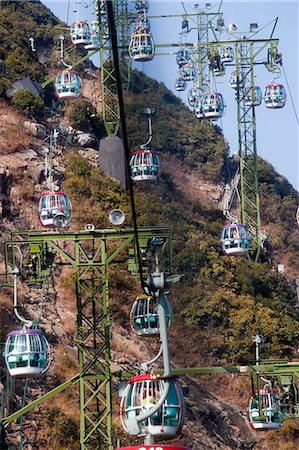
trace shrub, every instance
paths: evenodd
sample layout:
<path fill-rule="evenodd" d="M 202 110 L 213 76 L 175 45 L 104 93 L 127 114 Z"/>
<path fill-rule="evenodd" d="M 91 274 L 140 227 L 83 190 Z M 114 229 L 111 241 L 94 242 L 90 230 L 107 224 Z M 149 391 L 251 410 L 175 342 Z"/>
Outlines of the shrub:
<path fill-rule="evenodd" d="M 21 110 L 26 114 L 37 116 L 41 114 L 44 105 L 43 101 L 39 96 L 34 94 L 28 90 L 24 89 L 25 90 L 20 90 L 14 94 L 13 93 L 12 100 L 12 104 L 17 108 Z"/>

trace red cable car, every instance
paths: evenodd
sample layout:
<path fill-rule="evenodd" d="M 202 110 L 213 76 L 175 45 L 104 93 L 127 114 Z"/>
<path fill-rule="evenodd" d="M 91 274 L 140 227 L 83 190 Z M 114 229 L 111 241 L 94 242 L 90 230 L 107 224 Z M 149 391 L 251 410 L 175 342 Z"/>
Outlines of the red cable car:
<path fill-rule="evenodd" d="M 185 413 L 185 404 L 184 399 L 180 385 L 177 379 L 173 377 L 154 374 L 136 375 L 130 379 L 128 383 L 121 399 L 120 410 L 120 419 L 124 428 L 129 434 L 141 437 L 150 434 L 155 439 L 167 440 L 179 435 L 183 425 Z M 142 416 L 147 413 L 158 404 L 163 395 L 168 384 L 169 384 L 169 390 L 164 401 L 158 409 L 146 418 L 138 420 L 138 416 Z M 136 431 L 135 423 L 137 423 L 137 429 Z M 132 430 L 131 425 L 134 424 Z"/>
<path fill-rule="evenodd" d="M 146 148 L 142 149 L 142 147 L 140 150 L 133 152 L 130 160 L 131 174 L 133 181 L 158 181 L 161 176 L 161 166 L 162 166 L 160 158 L 154 150 Z"/>
<path fill-rule="evenodd" d="M 68 198 L 65 193 L 61 192 L 56 192 L 44 192 L 40 197 L 38 209 L 39 219 L 42 226 L 47 227 L 58 228 L 62 228 L 66 227 L 69 223 L 71 219 L 72 213 L 72 207 L 70 202 Z"/>
<path fill-rule="evenodd" d="M 270 83 L 265 87 L 264 98 L 264 103 L 266 107 L 272 109 L 276 109 L 284 107 L 286 102 L 286 92 L 284 87 L 282 84 Z"/>
<path fill-rule="evenodd" d="M 120 447 L 114 450 L 191 450 L 191 449 L 186 447 L 174 445 L 160 444 L 149 445 L 145 445 L 141 444 L 142 445 L 125 447 Z"/>

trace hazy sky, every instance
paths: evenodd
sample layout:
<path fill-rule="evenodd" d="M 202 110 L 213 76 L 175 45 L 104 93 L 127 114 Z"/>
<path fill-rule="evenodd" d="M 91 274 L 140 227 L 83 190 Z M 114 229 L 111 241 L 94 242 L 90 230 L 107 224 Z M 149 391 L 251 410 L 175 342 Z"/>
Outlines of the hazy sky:
<path fill-rule="evenodd" d="M 257 148 L 258 154 L 271 163 L 278 172 L 286 177 L 298 191 L 299 185 L 298 128 L 298 116 L 299 50 L 298 45 L 299 5 L 298 0 L 290 1 L 232 1 L 223 0 L 221 10 L 224 14 L 225 26 L 233 22 L 238 25 L 238 31 L 248 31 L 250 23 L 257 22 L 260 29 L 265 28 L 255 38 L 269 38 L 275 18 L 279 17 L 273 36 L 279 39 L 279 50 L 283 57 L 283 65 L 281 76 L 275 81 L 283 84 L 287 91 L 287 102 L 284 108 L 276 110 L 270 110 L 262 105 L 256 108 L 257 140 Z M 217 78 L 217 91 L 221 92 L 224 97 L 227 111 L 221 121 L 215 122 L 223 128 L 224 135 L 230 146 L 232 153 L 237 152 L 238 148 L 237 119 L 237 106 L 234 98 L 235 94 L 228 81 L 228 77 L 233 68 L 229 67 L 225 76 Z M 174 90 L 174 83 L 178 73 L 174 55 L 157 55 L 152 61 L 145 63 L 134 63 L 134 67 L 145 72 L 149 76 L 165 83 L 169 89 L 186 101 L 186 93 L 179 93 Z M 156 44 L 165 44 L 179 41 L 179 33 L 181 29 L 181 18 L 151 18 L 151 29 Z M 59 18 L 71 24 L 77 16 L 72 12 L 74 1 L 42 0 Z M 151 0 L 148 15 L 183 14 L 182 2 Z M 257 66 L 256 71 L 256 84 L 260 86 L 262 90 L 273 79 L 273 75 L 263 66 Z M 82 19 L 89 17 L 91 21 L 96 19 L 92 15 L 92 6 L 85 8 L 81 5 L 92 5 L 92 0 L 86 0 L 78 4 L 78 9 Z M 194 12 L 195 3 L 199 4 L 199 9 L 204 9 L 206 2 L 189 2 L 184 2 L 188 12 Z M 210 1 L 214 12 L 219 4 Z M 157 48 L 157 54 L 162 51 Z M 190 82 L 187 89 L 191 88 Z M 227 35 L 221 38 L 226 39 Z"/>

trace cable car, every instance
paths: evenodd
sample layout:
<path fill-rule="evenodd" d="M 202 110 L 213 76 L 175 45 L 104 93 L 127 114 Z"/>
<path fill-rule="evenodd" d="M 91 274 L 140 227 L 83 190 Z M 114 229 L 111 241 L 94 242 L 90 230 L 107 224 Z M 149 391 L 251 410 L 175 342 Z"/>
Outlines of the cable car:
<path fill-rule="evenodd" d="M 121 399 L 120 410 L 120 416 L 121 422 L 125 430 L 130 434 L 134 434 L 141 437 L 150 434 L 155 440 L 172 438 L 178 435 L 182 429 L 185 413 L 185 404 L 181 388 L 178 380 L 172 377 L 164 377 L 163 375 L 151 374 L 144 374 L 132 377 L 129 381 Z M 166 383 L 169 383 L 169 391 L 165 399 L 160 408 L 149 417 L 138 422 L 139 433 L 133 432 L 130 425 L 135 422 L 137 417 L 150 411 L 159 401 L 162 397 L 165 391 Z"/>
<path fill-rule="evenodd" d="M 236 89 L 240 87 L 244 87 L 244 81 L 242 80 L 240 75 L 238 75 L 236 71 L 235 71 L 230 74 L 229 79 L 230 84 L 233 89 Z"/>
<path fill-rule="evenodd" d="M 267 108 L 274 109 L 281 108 L 285 106 L 286 100 L 286 92 L 284 86 L 281 84 L 270 83 L 265 87 L 264 96 L 264 103 Z"/>
<path fill-rule="evenodd" d="M 80 76 L 74 71 L 70 69 L 65 69 L 57 74 L 54 85 L 56 97 L 59 99 L 67 99 L 76 98 L 80 96 L 81 92 L 81 88 L 82 84 Z"/>
<path fill-rule="evenodd" d="M 202 105 L 202 98 L 197 98 L 194 105 L 194 111 L 196 118 L 201 119 L 205 118 L 205 116 Z"/>
<path fill-rule="evenodd" d="M 245 102 L 246 106 L 258 106 L 261 104 L 262 100 L 262 92 L 259 86 L 254 86 L 254 90 L 253 99 L 252 96 L 252 88 L 253 87 L 250 86 L 246 87 L 245 98 Z"/>
<path fill-rule="evenodd" d="M 133 331 L 135 331 L 137 335 L 147 336 L 160 335 L 160 330 L 158 312 L 158 298 L 144 295 L 137 297 L 134 303 L 131 310 L 130 319 L 131 326 Z M 171 325 L 173 318 L 173 313 L 172 308 L 170 303 L 166 298 L 166 308 L 165 315 L 166 313 L 167 326 Z"/>
<path fill-rule="evenodd" d="M 193 87 L 188 91 L 187 98 L 190 106 L 194 107 L 195 104 L 197 99 L 201 97 L 202 93 L 201 89 L 199 88 Z"/>
<path fill-rule="evenodd" d="M 175 84 L 175 88 L 178 92 L 185 91 L 187 87 L 187 82 L 181 77 L 180 77 L 176 79 Z"/>
<path fill-rule="evenodd" d="M 186 81 L 193 81 L 196 75 L 196 73 L 194 65 L 192 61 L 191 61 L 186 64 L 183 65 L 180 69 L 181 78 Z"/>
<path fill-rule="evenodd" d="M 72 207 L 70 202 L 68 198 L 65 193 L 61 192 L 56 192 L 44 192 L 40 197 L 38 208 L 39 219 L 42 226 L 46 227 L 63 228 L 67 226 L 71 219 L 72 213 Z"/>
<path fill-rule="evenodd" d="M 234 58 L 234 49 L 230 46 L 222 46 L 220 49 L 220 59 L 223 64 L 232 62 Z"/>
<path fill-rule="evenodd" d="M 280 407 L 280 402 L 278 392 L 272 389 L 260 389 L 260 407 L 259 409 L 258 394 L 250 398 L 248 409 L 248 416 L 250 425 L 253 429 L 258 430 L 271 430 L 279 428 L 282 424 L 282 416 L 283 414 Z"/>
<path fill-rule="evenodd" d="M 155 50 L 153 38 L 151 32 L 142 31 L 144 32 L 136 32 L 132 34 L 130 42 L 128 51 L 131 58 L 135 61 L 145 62 L 153 59 Z"/>
<path fill-rule="evenodd" d="M 93 50 L 99 48 L 100 44 L 99 27 L 99 22 L 97 21 L 92 21 L 90 24 L 90 40 L 88 44 L 84 45 L 84 48 L 87 50 Z"/>
<path fill-rule="evenodd" d="M 183 48 L 178 51 L 176 55 L 176 60 L 177 64 L 181 67 L 187 64 L 191 61 L 190 55 L 188 51 L 188 50 Z"/>
<path fill-rule="evenodd" d="M 214 76 L 220 77 L 218 76 L 224 76 L 225 74 L 225 69 L 223 63 L 221 63 L 221 65 L 216 67 L 216 66 L 212 69 Z"/>
<path fill-rule="evenodd" d="M 81 44 L 86 45 L 90 42 L 90 29 L 88 23 L 85 21 L 79 21 L 72 24 L 70 30 L 71 42 L 72 40 L 73 45 L 77 45 Z"/>
<path fill-rule="evenodd" d="M 140 13 L 143 12 L 148 12 L 149 6 L 149 1 L 147 0 L 136 0 L 135 3 L 135 7 L 136 11 Z"/>
<path fill-rule="evenodd" d="M 202 109 L 204 117 L 208 119 L 216 120 L 223 116 L 225 107 L 223 98 L 221 94 L 216 92 L 212 92 L 204 94 L 201 100 L 202 104 Z"/>
<path fill-rule="evenodd" d="M 153 445 L 154 444 L 148 445 L 147 445 L 141 444 L 143 445 L 124 447 L 120 447 L 114 450 L 192 450 L 189 448 L 181 446 L 164 444 L 161 447 L 161 444 Z"/>
<path fill-rule="evenodd" d="M 134 25 L 135 31 L 140 33 L 143 32 L 150 32 L 151 26 L 149 21 L 146 16 L 142 15 L 137 18 Z"/>
<path fill-rule="evenodd" d="M 131 174 L 133 181 L 158 181 L 161 176 L 161 170 L 162 164 L 159 156 L 154 150 L 146 148 L 144 149 L 141 148 L 140 150 L 133 152 L 130 160 Z"/>
<path fill-rule="evenodd" d="M 24 327 L 24 329 L 11 331 L 7 336 L 4 353 L 4 357 L 7 369 L 11 377 L 20 378 L 34 377 L 39 376 L 47 370 L 49 366 L 49 355 L 50 349 L 47 341 L 40 329 L 29 329 Z"/>
<path fill-rule="evenodd" d="M 225 226 L 222 230 L 221 237 L 220 242 L 221 240 L 222 248 L 223 252 L 227 255 L 231 255 L 235 256 L 238 255 L 242 255 L 248 252 L 249 246 L 249 234 L 247 229 L 244 225 L 240 224 L 231 224 Z"/>

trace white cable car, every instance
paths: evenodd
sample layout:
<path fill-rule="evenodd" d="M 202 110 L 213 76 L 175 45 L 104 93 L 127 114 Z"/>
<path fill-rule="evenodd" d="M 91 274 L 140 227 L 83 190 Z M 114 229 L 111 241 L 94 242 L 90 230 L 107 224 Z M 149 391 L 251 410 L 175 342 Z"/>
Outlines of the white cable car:
<path fill-rule="evenodd" d="M 137 297 L 132 307 L 130 317 L 130 321 L 132 330 L 136 332 L 137 335 L 146 336 L 160 335 L 160 330 L 158 312 L 158 298 L 145 295 L 141 296 Z M 172 323 L 173 317 L 173 313 L 171 305 L 169 301 L 166 299 L 166 318 L 168 327 Z"/>
<path fill-rule="evenodd" d="M 216 120 L 223 116 L 225 107 L 224 102 L 224 100 L 221 94 L 216 92 L 211 92 L 204 94 L 201 100 L 202 106 L 202 111 L 205 118 L 209 119 Z"/>
<path fill-rule="evenodd" d="M 253 97 L 252 94 L 252 88 L 253 87 L 249 86 L 247 88 L 246 86 L 245 98 L 245 102 L 246 106 L 258 106 L 261 104 L 262 100 L 262 92 L 259 86 L 254 86 Z"/>
<path fill-rule="evenodd" d="M 181 67 L 185 65 L 186 64 L 190 63 L 191 60 L 190 55 L 187 49 L 183 48 L 178 51 L 176 55 L 176 60 L 177 64 Z"/>
<path fill-rule="evenodd" d="M 187 98 L 190 106 L 193 107 L 194 107 L 195 104 L 197 99 L 201 97 L 202 93 L 201 89 L 196 87 L 194 87 L 190 89 L 187 94 Z"/>
<path fill-rule="evenodd" d="M 274 109 L 281 108 L 285 106 L 286 100 L 286 92 L 284 86 L 281 84 L 270 83 L 265 87 L 264 96 L 264 103 L 267 108 Z"/>
<path fill-rule="evenodd" d="M 97 21 L 92 21 L 90 24 L 90 40 L 88 44 L 84 45 L 84 48 L 87 50 L 93 50 L 99 48 L 100 44 L 99 27 L 99 22 Z"/>
<path fill-rule="evenodd" d="M 137 151 L 133 152 L 130 160 L 131 174 L 133 181 L 158 181 L 161 176 L 161 166 L 162 166 L 160 158 L 154 150 L 147 148 L 143 149 L 142 148 Z"/>
<path fill-rule="evenodd" d="M 85 21 L 77 21 L 71 25 L 70 32 L 71 40 L 73 44 L 74 45 L 78 45 L 82 44 L 83 45 L 87 45 L 90 41 L 90 29 L 88 23 Z"/>
<path fill-rule="evenodd" d="M 253 429 L 258 430 L 273 430 L 279 428 L 282 424 L 282 414 L 280 406 L 280 402 L 278 394 L 275 390 L 271 389 L 260 389 L 260 409 L 259 406 L 258 397 L 258 393 L 250 398 L 248 409 L 248 416 L 250 425 Z"/>
<path fill-rule="evenodd" d="M 66 99 L 76 98 L 80 96 L 82 87 L 81 89 L 82 84 L 80 76 L 74 71 L 70 69 L 66 69 L 59 72 L 56 77 L 54 85 L 56 97 L 63 100 Z"/>
<path fill-rule="evenodd" d="M 141 437 L 150 434 L 156 440 L 162 439 L 165 440 L 175 437 L 180 433 L 183 425 L 185 413 L 185 404 L 181 388 L 178 380 L 172 377 L 163 377 L 163 375 L 151 374 L 133 376 L 129 381 L 121 399 L 120 410 L 120 416 L 121 422 L 125 430 L 130 434 L 134 434 Z M 143 420 L 138 421 L 139 433 L 133 432 L 130 425 L 141 415 L 150 411 L 159 401 L 162 397 L 165 391 L 166 383 L 169 383 L 169 392 L 160 408 L 149 417 Z"/>
<path fill-rule="evenodd" d="M 192 61 L 191 61 L 186 64 L 183 65 L 180 69 L 181 78 L 186 81 L 192 81 L 195 79 L 196 73 L 194 65 Z"/>
<path fill-rule="evenodd" d="M 242 80 L 240 75 L 238 75 L 236 71 L 235 71 L 231 73 L 229 77 L 229 81 L 232 88 L 235 89 L 242 87 L 244 87 L 244 81 Z"/>
<path fill-rule="evenodd" d="M 72 207 L 70 202 L 68 198 L 65 193 L 61 192 L 56 192 L 44 192 L 40 197 L 38 208 L 39 219 L 42 226 L 47 227 L 58 228 L 62 228 L 66 227 L 69 223 L 71 219 L 72 213 Z"/>
<path fill-rule="evenodd" d="M 175 87 L 176 91 L 181 92 L 181 91 L 185 91 L 187 87 L 187 83 L 182 77 L 178 77 L 175 81 Z"/>
<path fill-rule="evenodd" d="M 28 329 L 24 327 L 24 329 L 11 331 L 13 332 L 8 333 L 5 346 L 4 355 L 6 366 L 11 377 L 22 378 L 36 377 L 41 375 L 49 368 L 49 357 L 50 349 L 47 341 L 40 329 Z"/>
<path fill-rule="evenodd" d="M 148 31 L 144 31 L 142 32 L 134 32 L 131 37 L 128 51 L 131 58 L 135 61 L 144 62 L 152 60 L 154 58 L 155 48 L 153 39 L 152 34 Z"/>
<path fill-rule="evenodd" d="M 247 229 L 244 225 L 240 224 L 231 224 L 225 226 L 222 230 L 220 241 L 221 241 L 222 249 L 225 254 L 235 256 L 240 255 L 244 255 L 249 249 L 249 234 Z"/>
<path fill-rule="evenodd" d="M 223 64 L 232 62 L 234 58 L 234 49 L 230 46 L 222 46 L 220 49 L 220 60 Z"/>
<path fill-rule="evenodd" d="M 176 445 L 172 445 L 164 444 L 161 448 L 161 444 L 154 445 L 156 444 L 147 445 L 141 444 L 143 445 L 125 447 L 121 447 L 114 449 L 117 450 L 190 450 L 192 449 L 185 447 Z"/>
<path fill-rule="evenodd" d="M 205 117 L 202 106 L 202 98 L 200 97 L 201 98 L 197 98 L 194 105 L 194 111 L 196 118 L 200 119 L 204 119 Z"/>

